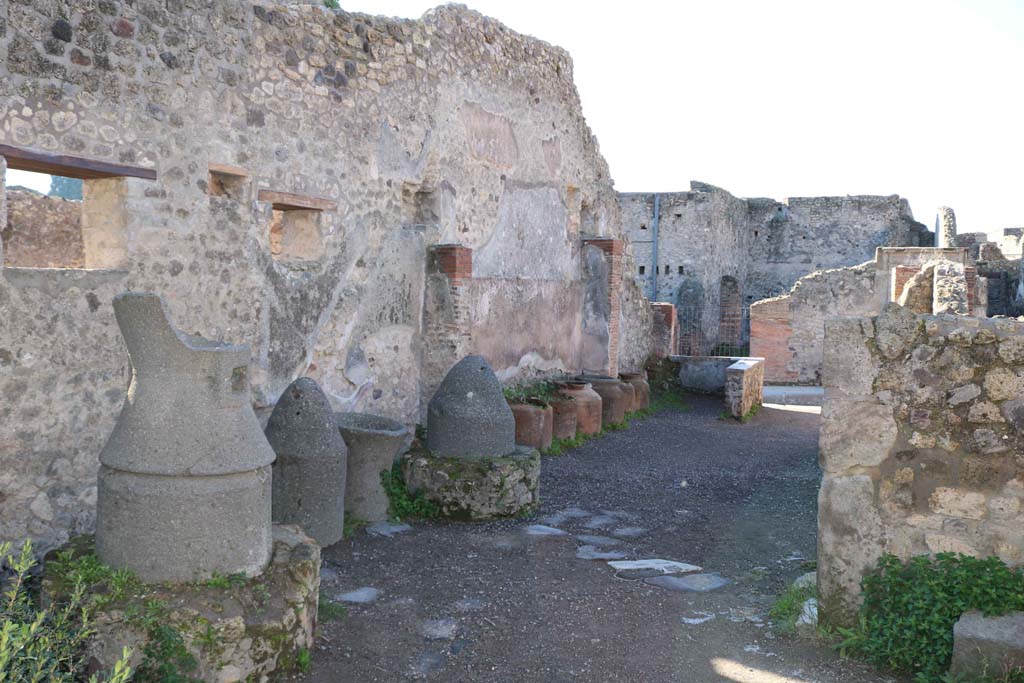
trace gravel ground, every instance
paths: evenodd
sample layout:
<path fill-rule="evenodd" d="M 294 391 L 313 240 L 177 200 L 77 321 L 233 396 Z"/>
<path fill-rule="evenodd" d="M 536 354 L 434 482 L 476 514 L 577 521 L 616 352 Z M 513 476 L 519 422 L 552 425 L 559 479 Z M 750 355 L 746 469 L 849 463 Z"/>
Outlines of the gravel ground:
<path fill-rule="evenodd" d="M 686 682 L 787 683 L 797 681 L 865 683 L 894 680 L 854 662 L 843 660 L 822 644 L 774 633 L 766 614 L 776 595 L 806 569 L 815 556 L 818 414 L 766 408 L 746 425 L 720 420 L 721 401 L 693 397 L 689 412 L 665 412 L 635 423 L 629 430 L 611 433 L 564 456 L 544 459 L 541 488 L 542 508 L 533 518 L 482 524 L 423 523 L 387 539 L 362 532 L 325 550 L 321 601 L 367 586 L 381 591 L 373 603 L 348 605 L 343 618 L 323 622 L 310 671 L 299 679 L 308 683 L 426 680 L 453 682 Z M 629 559 L 660 558 L 694 564 L 731 581 L 728 585 L 706 593 L 675 591 L 619 575 L 605 561 L 577 559 L 580 534 L 598 535 L 595 552 L 621 552 Z M 542 523 L 569 533 L 555 536 L 530 536 L 525 528 Z"/>

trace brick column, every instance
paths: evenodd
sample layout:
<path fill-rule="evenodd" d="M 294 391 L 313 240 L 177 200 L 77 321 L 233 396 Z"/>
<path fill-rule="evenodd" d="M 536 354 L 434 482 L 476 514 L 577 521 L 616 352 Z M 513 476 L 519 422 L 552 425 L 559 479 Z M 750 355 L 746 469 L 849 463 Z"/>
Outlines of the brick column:
<path fill-rule="evenodd" d="M 898 265 L 893 268 L 892 278 L 891 301 L 898 302 L 906 283 L 921 270 L 921 266 L 902 265 Z"/>
<path fill-rule="evenodd" d="M 472 262 L 472 249 L 461 245 L 449 244 L 435 246 L 431 248 L 435 256 L 437 265 L 438 271 L 448 276 L 451 287 L 460 287 L 466 279 L 470 279 L 473 275 Z"/>
<path fill-rule="evenodd" d="M 620 333 L 622 266 L 624 245 L 621 240 L 610 238 L 591 238 L 583 240 L 586 243 L 598 247 L 607 255 L 609 263 L 609 273 L 608 290 L 609 294 L 608 349 L 608 367 L 606 371 L 609 376 L 618 377 L 618 360 Z"/>

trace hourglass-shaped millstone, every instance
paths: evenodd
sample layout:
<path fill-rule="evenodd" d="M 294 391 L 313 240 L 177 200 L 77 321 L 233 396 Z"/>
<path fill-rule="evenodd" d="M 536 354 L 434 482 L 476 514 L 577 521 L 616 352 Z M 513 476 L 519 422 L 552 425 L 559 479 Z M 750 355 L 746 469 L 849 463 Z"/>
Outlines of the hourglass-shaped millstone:
<path fill-rule="evenodd" d="M 275 456 L 251 407 L 248 377 L 249 345 L 232 345 L 185 334 L 171 326 L 161 298 L 156 294 L 127 292 L 114 297 L 113 308 L 128 350 L 132 375 L 124 407 L 99 458 L 96 547 L 100 561 L 112 567 L 129 569 L 145 582 L 186 582 L 221 574 L 257 575 L 267 566 L 271 551 L 271 465 Z"/>

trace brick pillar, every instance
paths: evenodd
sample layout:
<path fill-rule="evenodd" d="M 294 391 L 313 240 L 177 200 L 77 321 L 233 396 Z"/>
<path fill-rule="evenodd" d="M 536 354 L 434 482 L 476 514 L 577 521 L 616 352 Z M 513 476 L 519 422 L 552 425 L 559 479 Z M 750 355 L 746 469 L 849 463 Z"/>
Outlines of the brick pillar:
<path fill-rule="evenodd" d="M 677 344 L 676 334 L 677 330 L 676 309 L 672 303 L 650 302 L 653 313 L 652 346 L 652 354 L 657 357 L 664 358 L 676 354 Z"/>
<path fill-rule="evenodd" d="M 921 270 L 921 266 L 902 265 L 898 265 L 893 268 L 892 277 L 891 297 L 889 301 L 898 302 L 906 283 Z"/>
<path fill-rule="evenodd" d="M 621 240 L 610 238 L 589 238 L 583 242 L 599 248 L 607 255 L 609 263 L 609 275 L 608 290 L 609 294 L 608 367 L 605 372 L 610 376 L 618 377 L 618 356 L 619 352 L 621 299 L 622 267 L 624 245 Z"/>
<path fill-rule="evenodd" d="M 436 261 L 438 271 L 448 276 L 451 287 L 460 287 L 466 279 L 470 279 L 473 275 L 472 262 L 472 249 L 461 245 L 445 244 L 432 247 Z"/>

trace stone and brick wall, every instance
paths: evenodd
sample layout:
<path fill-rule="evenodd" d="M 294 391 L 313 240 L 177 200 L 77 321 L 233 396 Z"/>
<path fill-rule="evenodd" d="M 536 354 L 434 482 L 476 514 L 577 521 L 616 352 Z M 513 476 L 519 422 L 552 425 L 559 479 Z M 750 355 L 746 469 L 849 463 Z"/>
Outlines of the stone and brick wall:
<path fill-rule="evenodd" d="M 764 360 L 760 358 L 743 358 L 726 367 L 725 402 L 731 416 L 738 419 L 747 417 L 755 407 L 761 405 L 763 398 Z"/>
<path fill-rule="evenodd" d="M 81 231 L 86 266 L 49 270 L 4 266 L 0 277 L 0 393 L 19 398 L 0 407 L 0 539 L 34 536 L 43 549 L 92 526 L 96 458 L 123 403 L 129 368 L 110 302 L 123 289 L 162 293 L 176 327 L 214 339 L 251 344 L 254 402 L 265 412 L 293 379 L 302 374 L 316 378 L 338 410 L 359 410 L 415 423 L 435 381 L 460 356 L 480 349 L 508 382 L 543 372 L 580 371 L 596 356 L 602 368 L 631 367 L 649 350 L 650 308 L 624 286 L 609 293 L 609 277 L 632 267 L 632 255 L 621 249 L 610 259 L 582 238 L 621 240 L 620 211 L 607 166 L 583 117 L 567 53 L 459 6 L 440 7 L 415 20 L 380 18 L 309 5 L 243 0 L 188 1 L 171 7 L 163 0 L 106 0 L 87 12 L 69 0 L 0 4 L 0 144 L 155 171 L 156 178 L 87 179 Z M 267 192 L 300 196 L 292 254 L 279 202 L 262 201 Z M 589 299 L 596 268 L 602 272 L 603 305 Z M 434 245 L 460 245 L 472 251 L 472 272 L 460 251 L 431 250 Z M 596 249 L 602 265 L 587 256 Z"/>
<path fill-rule="evenodd" d="M 851 624 L 858 608 L 860 580 L 884 552 L 904 558 L 926 553 L 959 552 L 979 556 L 998 556 L 1011 565 L 1024 564 L 1024 467 L 1019 456 L 1024 449 L 1024 323 L 1003 319 L 982 319 L 950 315 L 922 317 L 896 304 L 888 304 L 879 316 L 830 320 L 826 327 L 824 375 L 825 392 L 819 454 L 824 475 L 819 497 L 818 583 L 822 618 L 831 624 Z"/>
<path fill-rule="evenodd" d="M 723 277 L 736 280 L 743 307 L 767 298 L 786 294 L 800 278 L 817 271 L 852 266 L 872 258 L 878 246 L 930 247 L 934 238 L 924 225 L 914 220 L 907 201 L 897 196 L 796 197 L 780 201 L 759 198 L 741 199 L 709 184 L 693 182 L 689 192 L 659 193 L 657 231 L 654 218 L 655 195 L 651 193 L 619 193 L 625 234 L 637 259 L 631 275 L 654 300 L 678 304 L 683 338 L 687 338 L 688 321 L 712 347 L 717 341 L 729 342 L 736 336 L 729 322 L 734 317 L 727 314 L 725 330 L 719 330 L 722 291 L 731 296 L 735 288 L 723 286 Z"/>
<path fill-rule="evenodd" d="M 49 197 L 31 190 L 11 188 L 7 192 L 7 222 L 0 227 L 0 239 L 3 243 L 3 265 L 8 266 L 44 268 L 82 268 L 85 263 L 81 229 L 82 203 L 57 197 Z"/>

